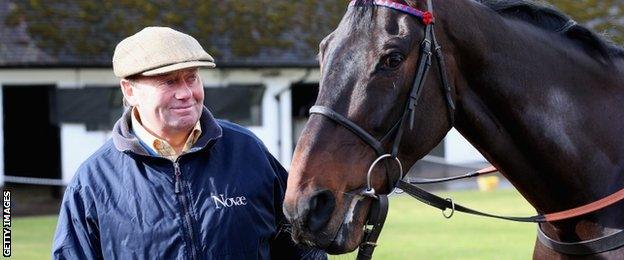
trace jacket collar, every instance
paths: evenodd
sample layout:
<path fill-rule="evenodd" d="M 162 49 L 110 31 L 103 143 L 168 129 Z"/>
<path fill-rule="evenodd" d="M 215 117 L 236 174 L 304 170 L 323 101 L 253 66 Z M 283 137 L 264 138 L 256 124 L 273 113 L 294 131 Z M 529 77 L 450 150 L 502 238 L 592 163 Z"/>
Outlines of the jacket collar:
<path fill-rule="evenodd" d="M 131 127 L 131 117 L 132 109 L 126 109 L 126 110 L 120 119 L 114 125 L 112 133 L 112 139 L 116 149 L 122 152 L 130 152 L 141 155 L 147 156 L 151 156 L 149 152 L 143 147 Z M 222 129 L 212 115 L 208 109 L 204 106 L 201 116 L 199 120 L 201 125 L 202 133 L 199 138 L 188 152 L 194 152 L 202 149 L 209 145 L 211 141 L 222 137 Z"/>

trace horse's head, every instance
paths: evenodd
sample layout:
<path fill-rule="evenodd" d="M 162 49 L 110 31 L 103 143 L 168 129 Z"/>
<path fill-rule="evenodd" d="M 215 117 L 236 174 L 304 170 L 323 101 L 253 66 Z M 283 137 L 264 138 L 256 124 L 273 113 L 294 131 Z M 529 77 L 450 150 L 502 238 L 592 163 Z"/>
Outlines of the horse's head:
<path fill-rule="evenodd" d="M 421 60 L 421 45 L 426 34 L 423 19 L 400 11 L 364 3 L 358 3 L 349 8 L 336 30 L 324 39 L 320 45 L 321 82 L 316 107 L 323 107 L 358 126 L 376 140 L 380 140 L 380 147 L 385 151 L 390 151 L 400 128 L 403 133 L 400 143 L 398 156 L 407 168 L 433 148 L 450 128 L 447 104 L 435 60 L 419 93 L 418 104 L 414 109 L 413 128 L 410 128 L 410 113 L 404 116 L 413 91 L 413 85 Z M 366 187 L 368 169 L 380 152 L 375 150 L 372 145 L 334 117 L 318 111 L 308 121 L 295 150 L 284 207 L 285 214 L 293 224 L 293 237 L 300 242 L 326 249 L 330 253 L 341 253 L 354 250 L 361 241 L 363 229 L 372 199 L 361 195 L 360 191 Z M 396 162 L 388 159 L 387 164 L 381 163 L 371 171 L 372 188 L 386 194 L 399 176 Z"/>

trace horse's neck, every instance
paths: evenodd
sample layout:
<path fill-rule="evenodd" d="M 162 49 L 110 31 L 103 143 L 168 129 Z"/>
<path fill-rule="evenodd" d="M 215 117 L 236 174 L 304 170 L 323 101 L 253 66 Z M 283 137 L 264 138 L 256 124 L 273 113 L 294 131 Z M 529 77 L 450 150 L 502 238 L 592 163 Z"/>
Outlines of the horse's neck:
<path fill-rule="evenodd" d="M 444 23 L 441 27 L 444 47 L 450 51 L 449 57 L 462 74 L 457 81 L 458 111 L 456 128 L 508 177 L 514 185 L 541 214 L 567 209 L 602 198 L 624 186 L 624 139 L 620 137 L 624 127 L 624 112 L 620 108 L 624 102 L 624 85 L 619 85 L 623 78 L 618 69 L 609 69 L 557 35 L 539 30 L 521 22 L 509 20 L 472 3 L 463 8 L 454 7 L 449 9 Z M 597 218 L 610 218 L 602 215 Z"/>

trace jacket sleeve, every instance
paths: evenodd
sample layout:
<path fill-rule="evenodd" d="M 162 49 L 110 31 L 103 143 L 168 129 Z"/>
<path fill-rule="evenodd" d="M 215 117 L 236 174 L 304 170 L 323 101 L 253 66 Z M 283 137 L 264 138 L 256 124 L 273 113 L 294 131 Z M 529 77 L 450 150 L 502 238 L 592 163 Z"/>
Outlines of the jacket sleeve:
<path fill-rule="evenodd" d="M 274 259 L 307 259 L 306 260 L 327 259 L 327 255 L 323 250 L 306 247 L 295 244 L 291 236 L 291 226 L 284 216 L 282 208 L 286 188 L 287 178 L 287 172 L 275 158 L 267 152 L 267 156 L 275 173 L 277 176 L 274 192 L 277 232 L 270 244 L 271 250 L 271 258 Z"/>
<path fill-rule="evenodd" d="M 65 191 L 52 247 L 52 259 L 102 259 L 99 238 L 99 231 L 96 218 L 95 208 L 93 205 L 92 200 L 87 197 L 85 192 L 81 192 L 80 187 L 69 186 Z"/>

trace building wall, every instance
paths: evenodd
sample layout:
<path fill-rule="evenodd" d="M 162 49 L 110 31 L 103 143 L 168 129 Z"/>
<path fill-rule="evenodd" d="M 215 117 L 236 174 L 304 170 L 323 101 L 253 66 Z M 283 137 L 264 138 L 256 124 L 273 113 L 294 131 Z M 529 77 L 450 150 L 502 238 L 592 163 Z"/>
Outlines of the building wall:
<path fill-rule="evenodd" d="M 85 125 L 79 124 L 61 124 L 61 143 L 62 177 L 63 183 L 69 183 L 69 182 L 80 165 L 103 144 L 110 138 L 110 132 L 98 131 L 87 131 Z"/>
<path fill-rule="evenodd" d="M 476 164 L 481 163 L 486 161 L 484 157 L 454 128 L 449 132 L 445 138 L 444 144 L 445 148 L 445 159 L 448 164 L 461 165 Z"/>

